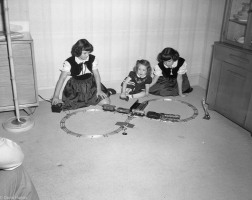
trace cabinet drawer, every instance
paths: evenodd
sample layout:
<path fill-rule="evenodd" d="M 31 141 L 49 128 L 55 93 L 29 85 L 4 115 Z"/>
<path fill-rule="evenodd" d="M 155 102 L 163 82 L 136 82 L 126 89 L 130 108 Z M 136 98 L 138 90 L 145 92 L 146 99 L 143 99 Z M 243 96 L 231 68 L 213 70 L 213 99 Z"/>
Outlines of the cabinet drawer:
<path fill-rule="evenodd" d="M 6 84 L 10 84 L 8 83 L 11 82 L 10 74 L 10 70 L 8 66 L 4 67 L 0 67 L 0 86 L 2 86 Z M 1 94 L 3 94 L 2 92 Z"/>
<path fill-rule="evenodd" d="M 12 49 L 14 66 L 15 78 L 17 93 L 18 102 L 20 106 L 25 107 L 38 106 L 37 86 L 36 79 L 36 72 L 34 59 L 33 46 L 33 42 L 31 38 L 29 33 L 24 33 L 24 37 L 17 40 L 12 40 Z M 10 70 L 10 63 L 7 46 L 7 42 L 0 42 L 0 103 L 0 111 L 6 111 L 15 109 L 14 102 L 14 96 L 12 88 L 12 84 Z"/>
<path fill-rule="evenodd" d="M 237 50 L 230 48 L 225 47 L 220 45 L 215 45 L 214 52 L 214 58 L 228 63 L 232 63 L 233 65 L 237 65 L 237 66 L 246 70 L 252 71 L 252 54 L 247 53 Z"/>
<path fill-rule="evenodd" d="M 8 54 L 7 49 L 7 45 L 0 45 L 0 57 L 1 59 L 6 58 Z"/>
<path fill-rule="evenodd" d="M 11 82 L 8 82 L 10 83 L 6 83 L 5 85 L 0 85 L 0 108 L 6 106 L 14 105 L 14 101 L 13 97 L 12 90 Z"/>
<path fill-rule="evenodd" d="M 30 58 L 32 57 L 31 52 L 31 45 L 29 44 L 13 44 L 12 47 L 13 58 L 14 60 L 17 59 Z M 7 64 L 9 60 L 8 55 L 7 49 L 7 45 L 0 45 L 0 55 L 1 59 L 0 60 L 3 62 L 7 62 Z"/>
<path fill-rule="evenodd" d="M 33 67 L 31 63 L 27 62 L 27 64 L 25 65 L 16 65 L 14 66 L 15 72 L 15 78 L 17 83 L 28 82 L 29 82 L 32 84 L 34 84 L 34 72 Z M 11 82 L 11 77 L 10 70 L 9 66 L 0 67 L 0 83 L 1 85 L 5 85 L 6 83 Z"/>
<path fill-rule="evenodd" d="M 31 57 L 31 48 L 30 44 L 21 44 L 23 45 L 18 44 L 14 44 L 12 45 L 13 51 L 13 56 L 14 58 L 21 57 L 19 58 Z"/>
<path fill-rule="evenodd" d="M 25 83 L 23 84 L 17 84 L 17 91 L 18 101 L 19 105 L 30 104 L 35 104 L 37 103 L 37 99 L 35 89 L 34 84 Z M 13 106 L 14 104 L 14 96 L 13 96 L 11 83 L 5 84 L 7 85 L 1 86 L 0 87 L 0 93 L 5 95 L 1 95 L 0 98 L 0 110 L 1 108 L 2 107 L 9 106 Z"/>

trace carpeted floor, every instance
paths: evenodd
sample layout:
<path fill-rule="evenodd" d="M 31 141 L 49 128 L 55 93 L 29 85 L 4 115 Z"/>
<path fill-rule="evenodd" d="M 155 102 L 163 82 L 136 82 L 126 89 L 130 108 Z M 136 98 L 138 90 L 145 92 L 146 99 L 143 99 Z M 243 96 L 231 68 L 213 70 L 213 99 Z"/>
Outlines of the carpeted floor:
<path fill-rule="evenodd" d="M 203 120 L 204 112 L 200 102 L 205 95 L 205 91 L 199 87 L 195 87 L 193 92 L 184 98 L 172 97 L 173 100 L 182 100 L 191 104 L 198 109 L 198 116 L 194 119 L 185 122 L 175 123 L 163 122 L 147 119 L 136 118 L 130 121 L 135 127 L 126 129 L 127 135 L 117 134 L 95 139 L 87 139 L 83 137 L 76 137 L 63 131 L 60 127 L 60 122 L 66 113 L 52 113 L 49 102 L 41 102 L 34 114 L 35 126 L 29 131 L 25 133 L 8 133 L 0 127 L 1 137 L 6 137 L 19 143 L 25 154 L 24 166 L 30 175 L 42 200 L 158 200 L 162 199 L 177 200 L 252 200 L 252 140 L 250 133 L 240 127 L 214 111 L 209 111 L 211 120 Z M 85 135 L 101 135 L 112 131 L 118 127 L 114 124 L 118 121 L 125 121 L 126 116 L 121 114 L 99 112 L 80 112 L 65 121 L 65 125 L 69 130 Z M 193 114 L 193 110 L 186 105 L 175 101 L 166 102 L 157 101 L 148 105 L 145 109 L 167 113 L 180 114 L 182 118 L 188 118 Z M 118 94 L 111 97 L 112 103 L 118 107 L 130 107 L 136 100 L 126 102 L 119 99 Z M 1 123 L 13 116 L 13 112 L 2 112 L 0 116 Z M 151 96 L 147 99 L 158 98 Z"/>

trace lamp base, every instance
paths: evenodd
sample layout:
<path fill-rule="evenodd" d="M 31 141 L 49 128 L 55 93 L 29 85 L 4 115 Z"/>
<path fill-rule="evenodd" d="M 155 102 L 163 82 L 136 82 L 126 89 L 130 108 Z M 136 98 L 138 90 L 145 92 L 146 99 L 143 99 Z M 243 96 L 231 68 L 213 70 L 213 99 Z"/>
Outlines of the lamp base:
<path fill-rule="evenodd" d="M 24 132 L 30 130 L 34 125 L 34 119 L 29 116 L 21 116 L 19 119 L 19 120 L 15 117 L 13 117 L 9 119 L 5 122 L 3 123 L 3 127 L 6 131 L 15 133 Z"/>

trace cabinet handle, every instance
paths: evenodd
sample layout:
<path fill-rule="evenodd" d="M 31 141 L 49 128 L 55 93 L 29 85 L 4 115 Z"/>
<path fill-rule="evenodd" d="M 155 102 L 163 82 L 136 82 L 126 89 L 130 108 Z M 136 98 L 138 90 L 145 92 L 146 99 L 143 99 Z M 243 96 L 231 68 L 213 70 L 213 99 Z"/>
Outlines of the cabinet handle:
<path fill-rule="evenodd" d="M 229 57 L 235 60 L 240 61 L 245 63 L 249 63 L 249 60 L 245 58 L 240 57 L 233 54 L 230 54 Z"/>

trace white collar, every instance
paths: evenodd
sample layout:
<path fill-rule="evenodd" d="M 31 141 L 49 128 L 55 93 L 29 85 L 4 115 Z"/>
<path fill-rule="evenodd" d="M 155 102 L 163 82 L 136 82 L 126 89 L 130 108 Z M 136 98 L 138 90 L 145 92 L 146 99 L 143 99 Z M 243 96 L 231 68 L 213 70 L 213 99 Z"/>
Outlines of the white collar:
<path fill-rule="evenodd" d="M 75 60 L 78 64 L 83 63 L 89 60 L 89 56 L 88 55 L 87 59 L 83 60 L 77 57 L 75 57 Z"/>
<path fill-rule="evenodd" d="M 177 66 L 178 60 L 173 63 L 171 68 L 175 68 Z M 169 68 L 169 66 L 166 66 L 164 63 L 165 68 Z"/>
<path fill-rule="evenodd" d="M 143 76 L 145 77 L 140 77 L 136 72 L 136 76 L 139 78 L 144 78 L 148 75 Z"/>

